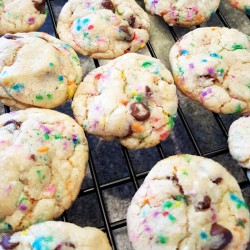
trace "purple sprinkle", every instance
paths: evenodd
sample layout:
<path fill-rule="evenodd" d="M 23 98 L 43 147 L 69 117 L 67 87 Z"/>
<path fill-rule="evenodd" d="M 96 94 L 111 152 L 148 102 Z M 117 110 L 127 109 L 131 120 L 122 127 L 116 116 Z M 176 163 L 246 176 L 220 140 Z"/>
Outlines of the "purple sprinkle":
<path fill-rule="evenodd" d="M 19 208 L 21 211 L 25 211 L 27 208 L 24 204 L 20 204 Z"/>
<path fill-rule="evenodd" d="M 158 4 L 158 0 L 153 0 L 152 3 L 152 5 L 154 5 Z"/>
<path fill-rule="evenodd" d="M 40 127 L 45 133 L 50 134 L 51 131 L 46 127 L 44 125 L 40 125 Z"/>
<path fill-rule="evenodd" d="M 35 22 L 35 18 L 31 17 L 33 18 L 29 18 L 28 21 L 30 24 L 34 23 Z"/>
<path fill-rule="evenodd" d="M 214 69 L 213 68 L 209 68 L 207 69 L 209 74 L 211 75 L 214 74 Z"/>
<path fill-rule="evenodd" d="M 207 94 L 207 92 L 206 91 L 202 91 L 201 93 L 201 97 L 204 98 Z"/>
<path fill-rule="evenodd" d="M 151 228 L 148 226 L 146 226 L 145 229 L 146 232 L 150 233 L 151 232 Z"/>
<path fill-rule="evenodd" d="M 94 129 L 95 128 L 96 128 L 99 123 L 99 122 L 95 120 L 92 125 Z"/>
<path fill-rule="evenodd" d="M 157 217 L 160 213 L 161 212 L 155 211 L 153 214 L 154 217 Z"/>
<path fill-rule="evenodd" d="M 212 89 L 210 88 L 208 88 L 207 92 L 210 93 L 212 93 Z"/>
<path fill-rule="evenodd" d="M 194 68 L 194 64 L 192 63 L 190 63 L 189 66 L 189 68 L 193 69 Z"/>

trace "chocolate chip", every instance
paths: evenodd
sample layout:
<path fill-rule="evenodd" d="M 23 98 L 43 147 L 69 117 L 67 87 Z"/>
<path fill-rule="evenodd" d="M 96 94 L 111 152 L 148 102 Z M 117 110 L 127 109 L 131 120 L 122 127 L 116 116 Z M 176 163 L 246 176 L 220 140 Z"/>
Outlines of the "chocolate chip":
<path fill-rule="evenodd" d="M 202 211 L 207 209 L 210 208 L 211 202 L 211 198 L 209 196 L 205 196 L 203 200 L 203 201 L 198 202 L 197 206 L 195 207 L 197 211 Z"/>
<path fill-rule="evenodd" d="M 34 7 L 40 12 L 44 12 L 45 8 L 45 4 L 46 0 L 42 0 L 41 2 L 33 1 Z"/>
<path fill-rule="evenodd" d="M 21 38 L 21 37 L 11 34 L 6 34 L 5 33 L 4 38 L 11 40 L 16 40 L 20 38 Z"/>
<path fill-rule="evenodd" d="M 14 125 L 16 129 L 20 128 L 21 124 L 14 120 L 10 120 L 8 121 L 3 125 L 6 126 L 12 124 Z"/>
<path fill-rule="evenodd" d="M 75 245 L 73 243 L 69 242 L 64 242 L 60 244 L 53 250 L 59 250 L 63 249 L 64 245 L 66 247 L 70 247 L 75 249 Z"/>
<path fill-rule="evenodd" d="M 151 89 L 147 86 L 145 88 L 146 95 L 145 93 L 146 97 L 150 97 L 152 94 L 152 93 Z"/>
<path fill-rule="evenodd" d="M 102 1 L 101 5 L 103 8 L 111 10 L 114 14 L 115 10 L 115 8 L 111 0 L 105 0 L 103 1 Z"/>
<path fill-rule="evenodd" d="M 214 76 L 207 74 L 209 75 L 202 75 L 198 77 L 202 80 L 206 79 L 204 80 L 210 80 L 211 78 L 212 82 L 215 82 L 216 80 L 214 77 Z"/>
<path fill-rule="evenodd" d="M 232 240 L 233 236 L 231 232 L 231 231 L 216 223 L 214 223 L 211 228 L 210 233 L 210 234 L 212 237 L 212 244 L 210 248 L 212 250 L 223 250 Z"/>
<path fill-rule="evenodd" d="M 2 246 L 4 250 L 5 249 L 13 249 L 19 245 L 19 242 L 15 242 L 15 243 L 10 242 L 11 236 L 10 234 L 6 234 L 2 239 L 0 243 L 0 246 Z"/>
<path fill-rule="evenodd" d="M 147 120 L 150 116 L 150 111 L 148 107 L 144 104 L 140 102 L 135 102 L 137 103 L 133 103 L 130 107 L 132 116 L 138 121 L 143 121 Z"/>
<path fill-rule="evenodd" d="M 216 184 L 220 184 L 221 183 L 223 179 L 220 177 L 218 178 L 214 179 L 216 180 L 211 181 Z"/>
<path fill-rule="evenodd" d="M 129 18 L 128 22 L 131 27 L 134 28 L 136 18 L 135 20 L 135 18 L 132 14 Z"/>
<path fill-rule="evenodd" d="M 124 40 L 128 41 L 132 41 L 133 37 L 134 34 L 130 31 L 131 27 L 130 30 L 128 26 L 119 26 L 119 30 L 120 30 L 126 34 L 123 38 Z"/>
<path fill-rule="evenodd" d="M 33 154 L 29 157 L 34 161 L 36 161 L 36 158 L 34 154 Z"/>

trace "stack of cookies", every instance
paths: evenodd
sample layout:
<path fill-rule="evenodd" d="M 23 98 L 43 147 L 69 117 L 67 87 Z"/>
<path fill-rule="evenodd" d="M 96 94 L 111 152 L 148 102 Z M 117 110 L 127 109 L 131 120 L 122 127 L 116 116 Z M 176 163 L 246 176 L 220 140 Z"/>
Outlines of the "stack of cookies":
<path fill-rule="evenodd" d="M 0 0 L 0 89 L 1 103 L 21 110 L 0 116 L 0 167 L 2 174 L 0 185 L 0 249 L 61 249 L 111 250 L 106 234 L 97 229 L 88 227 L 82 228 L 69 223 L 48 221 L 60 216 L 77 198 L 88 164 L 88 145 L 84 131 L 108 141 L 118 139 L 121 144 L 129 149 L 150 148 L 167 139 L 173 129 L 178 105 L 176 85 L 182 93 L 215 113 L 226 114 L 238 113 L 245 114 L 250 112 L 250 40 L 248 36 L 234 29 L 214 27 L 197 29 L 188 33 L 172 47 L 169 55 L 173 76 L 160 60 L 136 53 L 145 46 L 149 39 L 150 23 L 147 13 L 133 0 L 124 1 L 116 0 L 69 0 L 62 9 L 58 19 L 57 30 L 60 40 L 46 33 L 36 32 L 46 20 L 45 0 Z M 220 164 L 205 158 L 189 155 L 177 155 L 161 161 L 152 169 L 133 199 L 127 215 L 128 233 L 133 249 L 139 250 L 156 249 L 234 249 L 245 250 L 249 241 L 250 229 L 249 212 L 237 182 Z M 160 16 L 170 25 L 189 27 L 203 23 L 213 16 L 219 6 L 220 0 L 202 1 L 145 0 L 145 7 L 148 12 Z M 229 147 L 232 155 L 242 167 L 250 168 L 250 117 L 243 117 L 232 124 L 229 133 Z M 114 59 L 105 65 L 90 72 L 84 78 L 79 58 L 76 52 L 97 59 Z M 72 107 L 75 119 L 52 109 L 73 98 Z M 250 8 L 248 3 L 231 1 L 234 6 L 248 13 Z"/>

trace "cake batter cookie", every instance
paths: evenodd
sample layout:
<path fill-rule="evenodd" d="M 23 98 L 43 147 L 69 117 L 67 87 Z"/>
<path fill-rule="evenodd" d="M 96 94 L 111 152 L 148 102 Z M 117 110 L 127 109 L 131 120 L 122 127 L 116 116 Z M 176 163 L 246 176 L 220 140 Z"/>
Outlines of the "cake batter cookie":
<path fill-rule="evenodd" d="M 35 223 L 55 218 L 61 215 L 64 210 L 68 209 L 77 196 L 81 186 L 82 181 L 84 177 L 88 158 L 88 145 L 83 130 L 71 117 L 53 110 L 39 109 L 27 109 L 0 116 L 0 169 L 1 173 L 0 180 L 0 232 L 16 231 L 26 228 Z"/>
<path fill-rule="evenodd" d="M 219 6 L 220 0 L 161 0 L 145 0 L 145 7 L 151 14 L 160 16 L 164 18 L 164 19 L 170 26 L 177 25 L 185 27 L 189 27 L 203 23 L 207 21 L 215 12 Z"/>
<path fill-rule="evenodd" d="M 175 81 L 176 84 L 183 94 L 198 102 L 213 112 L 226 114 L 233 113 L 245 113 L 250 112 L 250 37 L 234 29 L 215 27 L 200 28 L 190 32 L 178 41 L 172 48 L 170 52 L 170 60 Z"/>
<path fill-rule="evenodd" d="M 111 250 L 107 236 L 100 230 L 96 228 L 90 227 L 86 227 L 82 228 L 73 224 L 64 222 L 49 221 L 34 225 L 30 227 L 26 230 L 12 234 L 2 235 L 0 243 L 0 250 L 8 249 L 27 250 L 70 250 L 74 249 L 79 250 Z"/>
<path fill-rule="evenodd" d="M 250 116 L 248 117 L 242 117 L 231 124 L 229 131 L 229 136 L 228 141 L 230 153 L 234 159 L 238 161 L 240 166 L 250 169 Z"/>
<path fill-rule="evenodd" d="M 33 33 L 27 33 L 7 34 L 0 38 L 0 99 L 4 104 L 22 109 L 30 107 L 53 108 L 65 103 L 69 99 L 73 97 L 77 86 L 82 81 L 82 69 L 77 55 L 70 46 L 55 38 L 45 33 L 35 32 Z"/>
<path fill-rule="evenodd" d="M 0 0 L 0 36 L 1 36 L 7 33 L 28 32 L 38 30 L 42 26 L 45 21 L 46 17 L 45 6 L 45 0 Z"/>
<path fill-rule="evenodd" d="M 72 103 L 72 106 L 77 122 L 82 125 L 87 132 L 101 137 L 105 140 L 111 140 L 118 138 L 121 144 L 131 149 L 144 148 L 152 147 L 168 137 L 174 125 L 174 119 L 177 109 L 177 101 L 176 88 L 171 74 L 159 60 L 147 56 L 131 53 L 118 58 L 105 65 L 94 70 L 88 74 L 77 90 Z"/>
<path fill-rule="evenodd" d="M 60 14 L 58 22 L 57 31 L 61 39 L 71 45 L 79 53 L 99 59 L 110 59 L 115 58 L 129 52 L 135 52 L 144 47 L 149 38 L 149 32 L 150 26 L 148 14 L 133 0 L 122 1 L 120 0 L 69 0 L 63 8 Z"/>
<path fill-rule="evenodd" d="M 234 7 L 244 12 L 248 15 L 250 15 L 250 0 L 229 0 L 229 1 L 233 7 Z"/>
<path fill-rule="evenodd" d="M 230 250 L 246 250 L 249 239 L 250 230 L 249 213 L 247 205 L 242 196 L 241 191 L 234 177 L 229 174 L 226 169 L 213 160 L 191 155 L 179 155 L 172 156 L 157 163 L 149 173 L 144 182 L 133 198 L 127 214 L 127 223 L 129 238 L 135 250 L 177 249 L 182 250 L 190 249 L 195 250 L 221 250 L 225 249 Z"/>

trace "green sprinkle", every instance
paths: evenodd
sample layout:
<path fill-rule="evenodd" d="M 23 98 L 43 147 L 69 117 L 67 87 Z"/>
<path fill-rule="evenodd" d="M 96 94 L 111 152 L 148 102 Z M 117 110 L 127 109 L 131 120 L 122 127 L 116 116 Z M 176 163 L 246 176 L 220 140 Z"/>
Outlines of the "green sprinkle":
<path fill-rule="evenodd" d="M 152 65 L 152 62 L 149 62 L 147 61 L 143 63 L 142 66 L 142 67 L 146 68 Z"/>
<path fill-rule="evenodd" d="M 168 208 L 172 207 L 173 203 L 170 201 L 166 201 L 163 205 L 164 208 Z"/>
<path fill-rule="evenodd" d="M 53 99 L 53 95 L 51 94 L 47 94 L 47 98 L 50 100 Z"/>
<path fill-rule="evenodd" d="M 36 100 L 43 100 L 43 96 L 39 95 L 37 95 L 36 98 Z"/>
<path fill-rule="evenodd" d="M 178 69 L 178 74 L 182 76 L 184 75 L 184 72 L 182 68 L 180 66 Z"/>
<path fill-rule="evenodd" d="M 247 85 L 246 83 L 246 88 L 247 86 L 250 90 L 250 83 L 248 83 Z"/>
<path fill-rule="evenodd" d="M 172 216 L 174 215 L 169 214 L 168 217 L 170 220 L 170 221 L 175 222 L 176 221 L 176 217 Z"/>
<path fill-rule="evenodd" d="M 37 170 L 36 172 L 39 178 L 44 180 L 46 176 L 44 174 L 43 175 L 41 170 Z"/>
<path fill-rule="evenodd" d="M 232 46 L 233 52 L 234 50 L 245 49 L 241 44 L 240 44 L 236 44 Z"/>
<path fill-rule="evenodd" d="M 182 159 L 183 158 L 187 163 L 190 163 L 191 159 L 192 158 L 188 155 L 183 155 Z"/>
<path fill-rule="evenodd" d="M 141 102 L 143 98 L 142 95 L 138 95 L 136 96 L 135 97 L 138 102 Z"/>
<path fill-rule="evenodd" d="M 21 197 L 23 198 L 20 198 L 18 203 L 20 204 L 25 202 L 26 200 L 27 202 L 27 198 L 25 197 Z"/>
<path fill-rule="evenodd" d="M 241 220 L 240 219 L 237 223 L 237 226 L 241 226 L 241 227 L 245 228 L 245 225 L 243 221 Z"/>
<path fill-rule="evenodd" d="M 8 231 L 11 231 L 13 229 L 11 225 L 5 222 L 4 223 L 3 228 Z"/>
<path fill-rule="evenodd" d="M 240 113 L 242 111 L 241 104 L 239 104 L 236 106 L 235 113 Z"/>
<path fill-rule="evenodd" d="M 79 58 L 76 56 L 72 56 L 72 59 L 77 62 L 79 62 Z"/>
<path fill-rule="evenodd" d="M 3 6 L 3 4 L 1 0 L 0 2 L 0 6 Z"/>
<path fill-rule="evenodd" d="M 158 243 L 163 244 L 167 244 L 168 240 L 168 237 L 160 235 L 159 237 L 158 235 L 157 241 Z"/>
<path fill-rule="evenodd" d="M 191 46 L 194 47 L 195 47 L 194 43 L 190 43 Z"/>
<path fill-rule="evenodd" d="M 179 194 L 181 195 L 178 195 L 174 196 L 174 199 L 178 201 L 180 201 L 186 203 L 187 202 L 186 197 L 186 196 Z"/>
<path fill-rule="evenodd" d="M 217 70 L 217 74 L 218 72 L 221 77 L 224 73 L 224 69 L 221 69 Z"/>
<path fill-rule="evenodd" d="M 59 140 L 57 139 L 62 139 L 64 137 L 60 135 L 54 135 L 54 139 Z"/>
<path fill-rule="evenodd" d="M 171 115 L 169 118 L 168 126 L 169 125 L 172 130 L 173 128 L 175 123 L 173 118 Z"/>
<path fill-rule="evenodd" d="M 45 133 L 44 132 L 44 136 L 45 140 L 49 140 L 50 137 L 49 134 Z"/>

